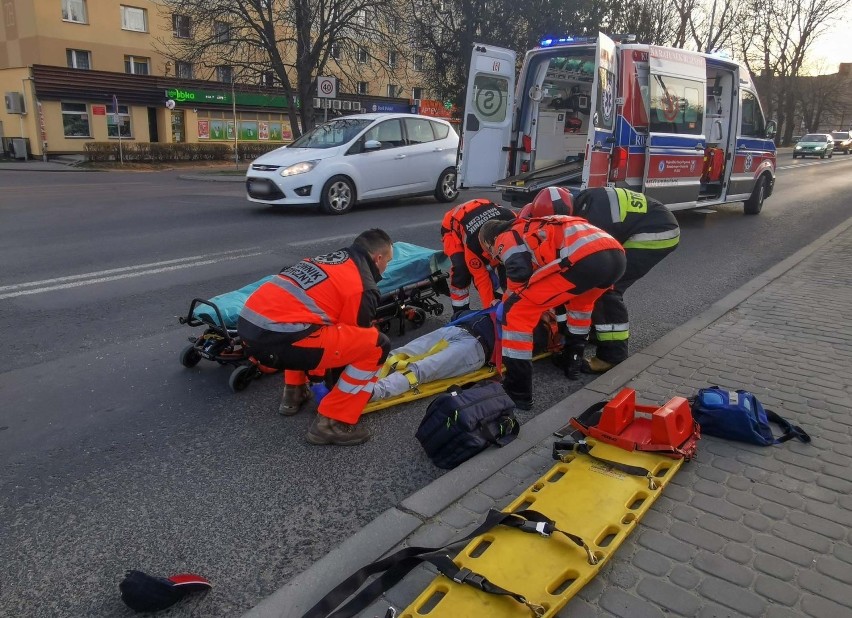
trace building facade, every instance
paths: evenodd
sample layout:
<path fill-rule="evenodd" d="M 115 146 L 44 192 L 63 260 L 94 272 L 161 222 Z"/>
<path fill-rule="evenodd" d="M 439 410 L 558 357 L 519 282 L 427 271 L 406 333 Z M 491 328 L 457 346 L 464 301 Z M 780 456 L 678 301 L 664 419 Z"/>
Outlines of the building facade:
<path fill-rule="evenodd" d="M 0 110 L 0 144 L 6 152 L 14 152 L 16 145 L 26 144 L 30 156 L 45 157 L 49 154 L 84 153 L 85 143 L 118 140 L 168 143 L 251 142 L 288 143 L 293 137 L 287 112 L 291 103 L 282 89 L 258 84 L 232 83 L 231 75 L 219 68 L 202 72 L 189 64 L 165 56 L 163 40 L 188 36 L 189 23 L 163 10 L 162 4 L 151 0 L 2 0 L 0 36 L 0 90 L 4 95 L 4 105 Z M 386 84 L 359 82 L 353 93 L 340 93 L 319 116 L 374 111 L 417 111 L 412 95 L 426 96 L 425 89 L 411 85 L 410 72 L 405 72 L 409 83 L 400 87 L 401 78 L 389 77 Z M 445 115 L 439 105 L 423 105 L 435 115 Z M 316 99 L 305 103 L 320 107 L 324 102 Z"/>

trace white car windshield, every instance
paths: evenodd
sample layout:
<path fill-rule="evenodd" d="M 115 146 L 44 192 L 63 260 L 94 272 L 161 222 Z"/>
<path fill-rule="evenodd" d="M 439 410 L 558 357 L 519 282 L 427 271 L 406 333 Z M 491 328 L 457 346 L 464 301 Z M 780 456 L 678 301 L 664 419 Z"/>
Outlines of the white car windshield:
<path fill-rule="evenodd" d="M 808 134 L 803 137 L 800 141 L 807 142 L 827 142 L 827 136 L 823 134 Z"/>
<path fill-rule="evenodd" d="M 289 145 L 288 148 L 313 148 L 322 149 L 340 146 L 349 142 L 364 128 L 374 121 L 366 119 L 344 118 L 334 120 L 318 126 Z"/>

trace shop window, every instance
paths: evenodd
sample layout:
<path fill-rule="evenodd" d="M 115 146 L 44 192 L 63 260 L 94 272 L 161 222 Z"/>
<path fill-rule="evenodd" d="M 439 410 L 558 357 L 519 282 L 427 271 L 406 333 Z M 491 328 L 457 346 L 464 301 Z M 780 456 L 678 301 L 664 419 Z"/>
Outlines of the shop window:
<path fill-rule="evenodd" d="M 87 14 L 86 0 L 62 0 L 62 20 L 77 23 L 88 23 Z"/>
<path fill-rule="evenodd" d="M 231 39 L 231 27 L 229 23 L 221 21 L 215 21 L 213 26 L 214 28 L 214 42 L 219 43 L 228 43 Z"/>
<path fill-rule="evenodd" d="M 83 69 L 87 70 L 91 68 L 91 52 L 86 50 L 66 49 L 66 56 L 67 64 L 68 68 Z"/>
<path fill-rule="evenodd" d="M 122 29 L 139 32 L 148 32 L 148 25 L 147 10 L 142 8 L 121 5 Z"/>
<path fill-rule="evenodd" d="M 107 105 L 107 119 L 108 137 L 116 139 L 119 135 L 119 130 L 121 138 L 133 138 L 132 131 L 130 114 L 128 105 L 118 105 L 118 112 L 117 117 L 113 106 L 111 103 Z"/>
<path fill-rule="evenodd" d="M 361 81 L 359 83 L 358 81 L 358 86 L 357 93 L 363 95 L 367 95 L 369 92 L 369 83 L 365 81 Z"/>
<path fill-rule="evenodd" d="M 178 38 L 190 38 L 190 16 L 178 14 L 173 14 L 172 18 L 173 22 L 173 35 Z"/>
<path fill-rule="evenodd" d="M 392 98 L 394 97 L 398 97 L 400 93 L 399 86 L 394 84 L 387 84 L 387 96 Z"/>
<path fill-rule="evenodd" d="M 417 71 L 424 71 L 424 56 L 419 54 L 414 56 L 414 69 Z"/>
<path fill-rule="evenodd" d="M 193 79 L 193 64 L 189 62 L 181 61 L 175 61 L 175 71 L 176 77 L 184 79 Z"/>
<path fill-rule="evenodd" d="M 233 68 L 230 66 L 222 65 L 216 67 L 216 77 L 217 81 L 224 83 L 231 83 L 233 75 Z"/>
<path fill-rule="evenodd" d="M 64 135 L 67 137 L 91 137 L 90 122 L 87 105 L 84 103 L 70 103 L 62 102 L 61 107 Z"/>
<path fill-rule="evenodd" d="M 704 86 L 702 82 L 688 79 L 657 75 L 653 75 L 650 85 L 650 132 L 695 135 L 701 135 L 703 128 Z"/>
<path fill-rule="evenodd" d="M 129 74 L 144 75 L 150 74 L 149 70 L 150 64 L 150 58 L 135 56 L 128 56 L 130 55 L 124 57 L 125 73 Z"/>
<path fill-rule="evenodd" d="M 412 98 L 415 99 L 422 99 L 423 97 L 423 88 L 421 87 L 416 87 L 412 89 Z"/>
<path fill-rule="evenodd" d="M 368 52 L 366 47 L 362 46 L 358 48 L 357 57 L 357 62 L 363 64 L 368 62 Z"/>

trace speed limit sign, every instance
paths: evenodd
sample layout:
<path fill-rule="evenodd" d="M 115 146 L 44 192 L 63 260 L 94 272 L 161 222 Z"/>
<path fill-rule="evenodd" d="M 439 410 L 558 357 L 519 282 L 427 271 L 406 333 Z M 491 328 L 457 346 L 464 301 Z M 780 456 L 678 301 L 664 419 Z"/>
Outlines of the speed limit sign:
<path fill-rule="evenodd" d="M 321 76 L 317 78 L 317 96 L 321 98 L 336 98 L 337 94 L 337 78 L 325 76 Z"/>

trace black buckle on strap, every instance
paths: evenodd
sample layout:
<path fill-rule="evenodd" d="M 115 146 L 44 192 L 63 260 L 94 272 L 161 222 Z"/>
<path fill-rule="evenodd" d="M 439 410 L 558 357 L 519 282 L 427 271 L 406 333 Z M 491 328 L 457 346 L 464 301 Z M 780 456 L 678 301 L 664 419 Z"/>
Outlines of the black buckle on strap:
<path fill-rule="evenodd" d="M 482 575 L 476 573 L 465 567 L 463 567 L 451 578 L 454 582 L 462 584 L 467 584 L 477 588 L 483 591 L 486 580 Z"/>

